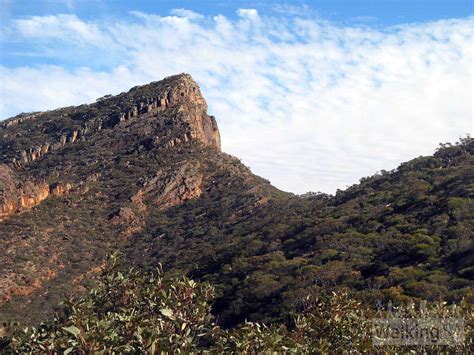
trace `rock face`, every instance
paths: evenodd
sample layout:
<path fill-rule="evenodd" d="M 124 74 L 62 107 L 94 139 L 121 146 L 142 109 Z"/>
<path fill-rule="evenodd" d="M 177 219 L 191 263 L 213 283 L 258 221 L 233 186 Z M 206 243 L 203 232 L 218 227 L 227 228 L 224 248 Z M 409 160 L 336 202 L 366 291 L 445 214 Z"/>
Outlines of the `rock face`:
<path fill-rule="evenodd" d="M 33 120 L 40 116 L 42 112 L 36 112 L 32 113 L 29 113 L 31 114 L 25 113 L 21 114 L 13 118 L 9 119 L 2 123 L 2 126 L 6 128 L 17 125 L 21 123 L 29 120 Z"/>
<path fill-rule="evenodd" d="M 71 188 L 71 184 L 63 184 L 57 183 L 50 185 L 43 182 L 41 183 L 30 181 L 23 182 L 18 177 L 13 170 L 4 164 L 0 164 L 0 221 L 12 214 L 35 207 L 50 196 L 61 196 L 68 193 Z"/>
<path fill-rule="evenodd" d="M 148 201 L 162 208 L 165 208 L 178 205 L 191 199 L 201 196 L 203 187 L 203 175 L 199 170 L 199 164 L 186 163 L 177 170 L 168 173 L 162 170 L 158 171 L 154 177 L 146 179 L 143 183 L 143 186 L 132 199 L 135 204 L 142 205 L 144 201 Z"/>
<path fill-rule="evenodd" d="M 220 150 L 221 148 L 220 135 L 215 118 L 212 116 L 207 115 L 207 104 L 198 86 L 190 76 L 185 74 L 180 76 L 177 85 L 172 86 L 166 94 L 166 98 L 167 104 L 171 107 L 176 107 L 179 113 L 183 113 L 183 117 L 190 127 L 190 137 L 199 141 L 206 145 L 213 147 Z"/>
<path fill-rule="evenodd" d="M 49 196 L 49 187 L 45 184 L 37 184 L 30 182 L 23 183 L 19 182 L 18 178 L 12 170 L 7 165 L 0 165 L 0 221 L 9 215 L 19 211 L 33 207 L 40 203 Z"/>
<path fill-rule="evenodd" d="M 171 141 L 171 147 L 178 143 L 192 139 L 219 150 L 221 149 L 220 136 L 216 121 L 214 117 L 207 114 L 207 104 L 205 99 L 202 94 L 198 85 L 189 74 L 181 74 L 176 76 L 168 77 L 162 82 L 152 83 L 145 86 L 148 89 L 146 94 L 135 95 L 135 92 L 143 91 L 144 87 L 137 87 L 131 90 L 132 98 L 132 105 L 125 103 L 125 107 L 115 115 L 119 118 L 114 122 L 120 123 L 144 116 L 148 116 L 153 115 L 159 117 L 161 116 L 166 117 L 171 113 L 176 121 L 187 124 L 187 129 L 178 137 Z M 166 84 L 162 85 L 164 81 Z"/>
<path fill-rule="evenodd" d="M 43 137 L 28 143 L 23 149 L 19 150 L 10 157 L 0 157 L 0 161 L 15 167 L 24 166 L 37 160 L 54 151 L 58 151 L 93 137 L 105 128 L 112 129 L 128 128 L 142 124 L 136 121 L 145 120 L 149 123 L 148 128 L 154 131 L 155 141 L 169 148 L 193 140 L 209 147 L 221 150 L 220 135 L 215 118 L 207 114 L 207 104 L 198 85 L 189 74 L 181 74 L 169 77 L 161 81 L 133 88 L 129 92 L 114 96 L 108 97 L 93 104 L 84 106 L 81 110 L 65 108 L 66 113 L 59 114 L 59 110 L 45 113 L 23 114 L 8 120 L 0 126 L 4 130 L 0 132 L 7 141 L 13 142 L 18 139 L 18 132 L 22 136 L 27 125 L 33 123 L 43 128 L 40 133 Z M 43 132 L 51 130 L 51 124 L 58 125 L 53 121 L 48 121 L 48 115 L 55 116 L 56 113 L 61 119 L 72 118 L 70 127 L 61 127 L 62 132 L 44 136 Z M 99 116 L 95 113 L 100 110 L 104 110 L 104 114 Z"/>

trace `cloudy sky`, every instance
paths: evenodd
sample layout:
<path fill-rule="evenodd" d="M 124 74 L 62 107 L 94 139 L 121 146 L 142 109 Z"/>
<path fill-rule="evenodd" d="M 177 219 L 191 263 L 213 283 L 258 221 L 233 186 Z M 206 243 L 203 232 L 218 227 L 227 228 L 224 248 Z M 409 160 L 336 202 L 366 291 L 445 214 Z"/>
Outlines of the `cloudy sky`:
<path fill-rule="evenodd" d="M 90 102 L 106 94 L 117 94 L 132 87 L 182 72 L 189 72 L 200 85 L 209 105 L 209 113 L 216 116 L 222 134 L 223 150 L 238 157 L 256 173 L 267 178 L 279 188 L 297 193 L 320 191 L 332 193 L 382 169 L 391 170 L 401 162 L 422 155 L 431 154 L 440 142 L 455 141 L 473 131 L 473 58 L 474 16 L 470 1 L 404 0 L 331 0 L 307 2 L 231 1 L 106 1 L 102 0 L 26 1 L 0 0 L 1 25 L 0 38 L 0 121 L 21 112 L 42 110 Z"/>

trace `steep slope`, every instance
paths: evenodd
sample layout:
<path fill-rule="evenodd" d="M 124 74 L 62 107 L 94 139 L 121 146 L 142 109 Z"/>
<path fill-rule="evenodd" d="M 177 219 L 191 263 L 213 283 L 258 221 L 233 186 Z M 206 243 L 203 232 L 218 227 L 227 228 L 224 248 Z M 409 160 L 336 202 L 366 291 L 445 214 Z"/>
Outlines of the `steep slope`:
<path fill-rule="evenodd" d="M 403 164 L 394 171 L 381 173 L 332 196 L 321 194 L 297 196 L 279 191 L 267 181 L 252 174 L 239 160 L 220 151 L 220 137 L 214 118 L 206 113 L 207 105 L 197 85 L 189 75 L 183 74 L 130 90 L 117 96 L 102 98 L 93 104 L 19 116 L 6 121 L 0 129 L 0 180 L 2 211 L 0 255 L 0 318 L 39 321 L 52 312 L 64 294 L 74 294 L 88 286 L 92 275 L 100 268 L 106 254 L 117 249 L 123 251 L 127 263 L 148 269 L 162 263 L 170 273 L 186 273 L 195 279 L 208 281 L 217 286 L 219 294 L 213 309 L 220 324 L 230 326 L 245 320 L 283 320 L 307 293 L 316 294 L 347 287 L 368 303 L 419 299 L 456 301 L 463 297 L 473 299 L 474 259 L 474 141 L 468 137 L 455 146 L 444 145 L 431 157 L 422 157 Z"/>
<path fill-rule="evenodd" d="M 236 159 L 221 152 L 219 132 L 214 118 L 206 114 L 207 106 L 198 86 L 189 75 L 182 74 L 140 87 L 114 97 L 106 97 L 93 104 L 21 116 L 6 121 L 0 129 L 1 165 L 0 171 L 2 212 L 0 254 L 0 318 L 14 318 L 39 320 L 52 311 L 64 294 L 73 294 L 88 284 L 87 280 L 100 266 L 106 254 L 122 247 L 132 235 L 141 233 L 151 212 L 163 210 L 209 194 L 225 195 L 225 191 L 232 190 L 231 203 L 249 208 L 266 200 L 269 196 L 282 194 L 266 181 L 255 176 Z"/>

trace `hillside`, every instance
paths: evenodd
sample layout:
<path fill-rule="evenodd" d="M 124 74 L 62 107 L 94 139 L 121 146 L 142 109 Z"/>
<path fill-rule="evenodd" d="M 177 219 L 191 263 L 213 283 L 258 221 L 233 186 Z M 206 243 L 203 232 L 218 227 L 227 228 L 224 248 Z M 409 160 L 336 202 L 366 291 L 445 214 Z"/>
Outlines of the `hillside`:
<path fill-rule="evenodd" d="M 215 119 L 207 114 L 207 104 L 197 85 L 188 74 L 180 74 L 110 97 L 105 97 L 92 104 L 21 115 L 2 122 L 0 133 L 0 318 L 35 324 L 51 315 L 65 295 L 75 295 L 89 288 L 107 255 L 117 249 L 123 252 L 128 264 L 148 269 L 161 263 L 170 274 L 184 273 L 196 280 L 210 282 L 218 289 L 213 311 L 221 325 L 231 326 L 246 320 L 283 321 L 304 295 L 346 287 L 367 302 L 414 299 L 457 301 L 463 297 L 473 300 L 474 269 L 474 140 L 468 137 L 455 145 L 443 145 L 433 156 L 414 159 L 393 171 L 362 179 L 360 183 L 332 196 L 321 194 L 298 196 L 279 191 L 266 180 L 256 176 L 236 158 L 221 152 L 219 131 Z"/>
<path fill-rule="evenodd" d="M 234 325 L 246 319 L 272 321 L 285 319 L 284 314 L 293 309 L 306 294 L 318 294 L 348 286 L 360 298 L 371 304 L 425 299 L 431 301 L 439 300 L 458 301 L 463 297 L 473 301 L 474 259 L 474 140 L 467 139 L 458 145 L 441 147 L 432 157 L 422 157 L 403 164 L 393 171 L 362 179 L 361 183 L 331 196 L 320 194 L 298 197 L 271 198 L 257 209 L 236 214 L 234 209 L 221 207 L 219 196 L 208 195 L 152 216 L 143 232 L 133 238 L 132 246 L 128 248 L 131 262 L 140 260 L 139 264 L 151 265 L 159 260 L 170 268 L 180 269 L 195 279 L 210 281 L 221 293 L 213 308 L 223 325 Z"/>

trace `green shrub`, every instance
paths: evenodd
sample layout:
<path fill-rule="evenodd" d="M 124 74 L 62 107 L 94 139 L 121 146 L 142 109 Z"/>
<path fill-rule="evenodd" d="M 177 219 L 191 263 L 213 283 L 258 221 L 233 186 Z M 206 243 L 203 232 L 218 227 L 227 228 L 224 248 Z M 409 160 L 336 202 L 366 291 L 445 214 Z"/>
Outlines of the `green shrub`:
<path fill-rule="evenodd" d="M 163 351 L 170 352 L 184 352 L 197 351 L 199 344 L 199 337 L 209 332 L 208 326 L 212 326 L 209 301 L 213 295 L 213 288 L 205 284 L 198 284 L 186 278 L 164 279 L 160 268 L 150 273 L 142 273 L 133 268 L 126 273 L 117 270 L 114 258 L 110 267 L 101 277 L 96 287 L 82 298 L 65 302 L 64 313 L 52 322 L 42 324 L 36 328 L 27 328 L 21 333 L 16 333 L 11 342 L 11 346 L 15 351 L 36 353 L 50 351 L 79 352 L 143 352 L 158 353 Z"/>
<path fill-rule="evenodd" d="M 210 305 L 214 295 L 214 288 L 207 284 L 199 284 L 185 277 L 168 278 L 160 268 L 148 273 L 133 268 L 123 273 L 117 263 L 115 255 L 99 278 L 95 287 L 81 298 L 65 301 L 63 313 L 52 321 L 14 333 L 12 338 L 0 338 L 0 351 L 19 353 L 43 353 L 47 352 L 74 353 L 147 353 L 154 354 L 166 352 L 177 353 L 203 352 L 220 353 L 263 353 L 278 352 L 315 353 L 341 353 L 351 351 L 357 353 L 374 353 L 425 352 L 468 351 L 469 344 L 455 348 L 412 346 L 408 347 L 394 346 L 374 346 L 372 328 L 374 319 L 388 319 L 402 315 L 406 319 L 428 316 L 435 319 L 456 317 L 465 319 L 466 336 L 472 336 L 473 316 L 473 306 L 465 302 L 457 306 L 448 306 L 444 303 L 422 304 L 419 309 L 411 305 L 377 310 L 365 307 L 345 290 L 318 297 L 309 296 L 304 299 L 299 310 L 287 324 L 268 324 L 248 322 L 231 329 L 222 329 L 214 323 Z"/>

